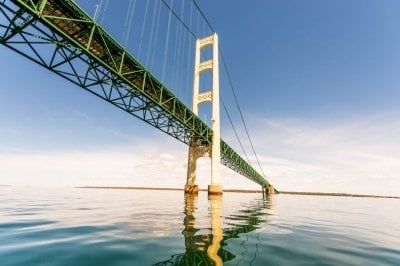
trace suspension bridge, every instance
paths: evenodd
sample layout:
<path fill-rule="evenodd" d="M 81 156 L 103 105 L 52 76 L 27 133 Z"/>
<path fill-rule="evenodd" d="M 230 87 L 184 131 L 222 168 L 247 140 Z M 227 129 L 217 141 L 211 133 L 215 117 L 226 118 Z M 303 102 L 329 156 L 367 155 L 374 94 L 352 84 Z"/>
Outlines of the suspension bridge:
<path fill-rule="evenodd" d="M 113 9 L 106 0 L 97 5 L 93 16 L 89 15 L 76 1 L 68 0 L 0 0 L 0 43 L 21 55 L 134 116 L 189 146 L 188 175 L 185 189 L 186 193 L 197 193 L 195 174 L 197 157 L 207 156 L 212 158 L 212 185 L 216 185 L 209 192 L 218 194 L 222 193 L 218 167 L 220 163 L 260 185 L 266 193 L 277 192 L 266 179 L 259 162 L 250 138 L 250 142 L 262 174 L 254 169 L 244 150 L 245 160 L 219 136 L 219 86 L 218 69 L 219 47 L 216 34 L 194 0 L 189 7 L 185 9 L 183 0 L 181 11 L 174 11 L 172 4 L 164 0 L 136 2 L 130 0 L 124 23 L 117 31 L 123 29 L 123 36 L 119 42 L 110 32 L 116 29 L 105 29 L 104 23 L 107 7 L 110 13 Z M 185 64 L 195 66 L 194 96 L 191 110 L 166 86 L 189 88 L 188 84 L 182 82 L 194 74 L 179 74 Z M 197 105 L 207 101 L 213 102 L 212 127 L 198 117 Z M 131 39 L 133 16 L 143 21 L 141 27 L 136 27 L 137 34 L 133 37 L 136 45 L 136 57 L 131 53 L 128 45 Z M 211 81 L 212 92 L 199 92 L 199 81 L 205 83 Z M 193 37 L 197 38 L 196 62 L 190 61 L 193 48 L 190 44 Z M 206 51 L 204 56 L 200 57 L 200 49 L 212 45 L 212 51 Z M 200 73 L 212 69 L 211 77 L 200 78 Z M 168 61 L 171 54 L 176 65 L 172 66 Z M 187 53 L 183 48 L 184 43 L 190 43 Z M 175 36 L 170 35 L 172 27 L 176 27 Z M 193 9 L 197 9 L 197 18 L 192 15 Z M 212 30 L 211 34 L 206 33 L 206 26 Z M 171 47 L 175 48 L 173 53 L 167 53 Z M 141 11 L 137 10 L 139 3 L 143 6 Z M 184 10 L 190 10 L 189 15 L 185 16 Z M 229 112 L 225 113 L 232 124 Z M 114 21 L 119 17 L 110 15 Z M 166 11 L 163 16 L 162 5 Z M 162 32 L 166 32 L 162 41 Z M 146 68 L 141 62 L 146 61 Z M 160 81 L 156 75 L 162 76 Z M 227 76 L 231 83 L 229 72 Z M 237 132 L 234 127 L 234 132 L 237 137 Z M 153 16 L 149 16 L 152 9 Z M 243 115 L 239 109 L 243 121 Z"/>

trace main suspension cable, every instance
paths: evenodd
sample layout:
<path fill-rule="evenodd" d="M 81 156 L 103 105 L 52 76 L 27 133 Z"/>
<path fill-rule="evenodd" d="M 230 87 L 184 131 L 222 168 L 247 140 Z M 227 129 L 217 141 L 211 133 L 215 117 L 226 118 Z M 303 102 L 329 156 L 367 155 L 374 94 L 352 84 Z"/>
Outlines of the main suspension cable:
<path fill-rule="evenodd" d="M 194 33 L 193 32 L 186 24 L 178 14 L 176 14 L 176 12 L 164 1 L 166 0 L 161 0 L 161 1 L 169 10 L 176 19 L 178 19 L 178 21 L 182 23 L 182 24 L 191 34 L 194 38 L 197 38 L 197 35 Z"/>
<path fill-rule="evenodd" d="M 225 104 L 223 100 L 222 95 L 220 98 L 225 112 L 232 127 L 235 135 L 244 154 L 246 158 L 248 163 L 251 165 L 251 163 L 248 156 L 240 139 L 237 132 L 235 127 L 230 116 Z"/>
<path fill-rule="evenodd" d="M 266 176 L 261 165 L 258 157 L 256 152 L 252 141 L 246 124 L 244 118 L 243 114 L 241 110 L 235 90 L 233 84 L 230 74 L 228 70 L 226 62 L 223 56 L 222 50 L 220 50 L 220 53 L 221 57 L 228 79 L 230 86 L 231 89 L 234 96 L 235 102 L 240 114 L 241 119 L 245 129 L 246 134 L 249 140 L 251 147 L 256 159 L 258 165 L 261 171 L 263 176 L 266 177 Z"/>

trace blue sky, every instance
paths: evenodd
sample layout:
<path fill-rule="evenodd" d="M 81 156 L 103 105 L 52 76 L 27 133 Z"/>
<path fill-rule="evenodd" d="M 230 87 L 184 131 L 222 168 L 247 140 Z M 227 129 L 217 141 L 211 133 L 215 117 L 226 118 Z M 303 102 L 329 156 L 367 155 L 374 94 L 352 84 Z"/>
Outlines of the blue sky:
<path fill-rule="evenodd" d="M 267 176 L 280 190 L 340 192 L 399 195 L 400 183 L 400 41 L 400 3 L 396 1 L 264 1 L 260 0 L 244 1 L 212 1 L 200 0 L 199 4 L 218 33 L 224 55 L 258 154 Z M 94 185 L 151 185 L 177 187 L 184 186 L 187 148 L 182 144 L 29 61 L 0 45 L 1 86 L 0 92 L 0 184 L 59 186 Z M 225 187 L 242 188 L 255 188 L 250 182 L 224 168 L 222 177 Z M 226 79 L 222 73 L 221 89 L 236 124 L 240 123 Z M 207 160 L 200 160 L 199 182 L 204 188 L 209 182 Z M 225 118 L 221 135 L 234 147 L 238 147 Z M 191 79 L 192 70 L 187 65 L 186 83 L 178 81 L 165 81 L 184 88 Z M 119 24 L 106 17 L 104 23 L 111 33 Z M 97 1 L 79 1 L 91 14 Z M 177 92 L 187 101 L 191 91 L 180 88 Z M 241 127 L 240 131 L 250 155 L 250 146 Z M 154 66 L 156 74 L 160 72 L 160 62 Z M 136 34 L 132 34 L 130 43 L 134 42 Z M 142 50 L 142 58 L 147 57 Z"/>

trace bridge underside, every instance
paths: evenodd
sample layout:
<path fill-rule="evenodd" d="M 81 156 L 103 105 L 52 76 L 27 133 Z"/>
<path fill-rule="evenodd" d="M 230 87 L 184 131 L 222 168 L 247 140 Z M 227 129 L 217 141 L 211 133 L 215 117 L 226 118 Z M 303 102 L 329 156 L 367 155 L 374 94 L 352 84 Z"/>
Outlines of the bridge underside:
<path fill-rule="evenodd" d="M 189 145 L 195 143 L 211 143 L 212 130 L 178 99 L 158 80 L 87 14 L 71 0 L 2 0 L 0 4 L 0 43 L 106 101 L 138 118 L 180 141 Z M 270 187 L 270 184 L 245 161 L 227 144 L 221 139 L 221 162 L 228 167 L 264 187 Z"/>

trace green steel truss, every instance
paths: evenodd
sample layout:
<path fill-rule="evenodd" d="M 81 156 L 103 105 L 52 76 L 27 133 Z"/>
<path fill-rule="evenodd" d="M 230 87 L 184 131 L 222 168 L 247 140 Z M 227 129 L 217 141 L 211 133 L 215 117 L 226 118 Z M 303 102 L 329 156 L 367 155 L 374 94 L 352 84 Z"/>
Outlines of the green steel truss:
<path fill-rule="evenodd" d="M 72 0 L 0 0 L 0 43 L 75 84 L 186 144 L 211 144 L 212 130 L 201 120 L 155 77 Z M 268 182 L 244 160 L 225 142 L 221 140 L 221 155 L 223 164 L 264 187 L 270 186 Z"/>

